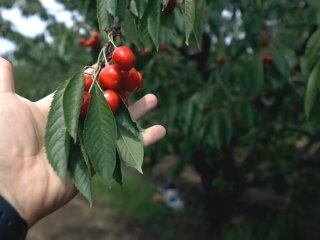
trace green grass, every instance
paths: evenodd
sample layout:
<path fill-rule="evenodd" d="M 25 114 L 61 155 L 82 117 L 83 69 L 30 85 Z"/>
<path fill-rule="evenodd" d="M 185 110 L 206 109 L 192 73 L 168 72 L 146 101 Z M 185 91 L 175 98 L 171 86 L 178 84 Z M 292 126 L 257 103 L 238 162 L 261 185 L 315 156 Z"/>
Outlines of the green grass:
<path fill-rule="evenodd" d="M 94 194 L 94 198 L 100 202 L 107 203 L 112 209 L 115 214 L 124 213 L 129 216 L 137 219 L 143 221 L 147 221 L 154 220 L 155 216 L 161 216 L 170 213 L 170 210 L 165 206 L 161 204 L 154 203 L 152 200 L 153 194 L 155 193 L 157 186 L 152 183 L 146 181 L 145 178 L 137 173 L 128 172 L 124 172 L 123 187 L 112 181 L 109 188 L 101 178 L 95 177 L 93 183 Z"/>
<path fill-rule="evenodd" d="M 176 213 L 163 204 L 153 202 L 152 198 L 158 186 L 154 183 L 148 181 L 146 177 L 134 172 L 125 171 L 123 173 L 124 177 L 123 182 L 123 187 L 114 182 L 110 183 L 110 187 L 106 186 L 105 182 L 98 177 L 95 177 L 93 182 L 94 198 L 97 203 L 106 204 L 107 208 L 105 212 L 101 211 L 99 214 L 103 217 L 107 216 L 111 214 L 115 216 L 126 216 L 132 219 L 135 219 L 143 223 L 148 225 L 153 229 L 162 234 L 169 239 L 173 239 L 177 240 L 182 239 L 186 239 L 181 231 L 182 225 L 186 218 L 190 218 L 190 211 L 183 211 Z"/>

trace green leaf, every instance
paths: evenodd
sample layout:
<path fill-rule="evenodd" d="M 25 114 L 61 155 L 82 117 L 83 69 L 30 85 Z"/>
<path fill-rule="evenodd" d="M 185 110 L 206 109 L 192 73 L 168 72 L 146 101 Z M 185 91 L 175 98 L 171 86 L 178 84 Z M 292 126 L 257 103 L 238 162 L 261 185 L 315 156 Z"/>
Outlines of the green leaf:
<path fill-rule="evenodd" d="M 274 63 L 276 67 L 283 77 L 285 79 L 289 79 L 290 74 L 290 70 L 289 65 L 284 55 L 282 54 L 281 49 L 274 47 L 272 50 L 272 54 L 274 61 Z"/>
<path fill-rule="evenodd" d="M 163 4 L 162 11 L 163 11 L 168 4 L 170 0 L 161 0 L 162 6 Z"/>
<path fill-rule="evenodd" d="M 105 0 L 106 8 L 109 14 L 110 14 L 114 17 L 119 17 L 119 19 L 123 19 L 124 18 L 124 14 L 126 9 L 126 1 L 124 0 Z"/>
<path fill-rule="evenodd" d="M 310 75 L 308 80 L 306 92 L 305 101 L 305 110 L 306 118 L 309 119 L 311 111 L 318 94 L 317 82 L 319 81 L 320 75 L 320 70 L 319 72 L 320 65 L 317 65 L 313 70 Z"/>
<path fill-rule="evenodd" d="M 188 46 L 189 45 L 189 41 L 190 35 L 194 28 L 195 16 L 195 0 L 185 0 L 184 3 L 184 9 L 185 27 L 185 31 L 186 37 L 185 42 Z"/>
<path fill-rule="evenodd" d="M 139 16 L 139 14 L 136 1 L 135 0 L 131 0 L 130 2 L 130 6 L 129 8 L 131 13 L 137 17 Z"/>
<path fill-rule="evenodd" d="M 73 182 L 76 187 L 79 191 L 90 203 L 91 206 L 92 202 L 92 196 L 91 175 L 90 170 L 88 167 L 83 157 L 80 145 L 76 144 L 72 144 L 71 147 L 69 160 L 68 165 L 68 169 L 70 173 Z"/>
<path fill-rule="evenodd" d="M 110 1 L 102 0 L 97 0 L 97 16 L 99 28 L 99 30 L 101 34 L 106 35 L 104 31 L 105 28 L 109 26 L 110 26 L 110 18 L 108 12 Z"/>
<path fill-rule="evenodd" d="M 128 11 L 127 10 L 126 17 L 122 23 L 121 27 L 124 33 L 124 35 L 136 45 L 140 48 L 142 44 L 141 43 L 139 37 L 139 33 L 137 27 L 136 22 L 132 14 Z"/>
<path fill-rule="evenodd" d="M 159 45 L 159 41 L 160 23 L 161 7 L 159 2 L 158 0 L 154 0 L 149 4 L 149 8 L 148 25 L 148 31 L 154 44 L 158 50 Z"/>
<path fill-rule="evenodd" d="M 320 29 L 318 29 L 311 37 L 307 44 L 305 53 L 304 57 L 306 69 L 310 73 L 317 63 L 320 56 Z"/>
<path fill-rule="evenodd" d="M 113 16 L 117 15 L 116 14 L 116 12 L 117 4 L 118 0 L 104 0 L 106 8 L 108 12 L 109 13 Z"/>
<path fill-rule="evenodd" d="M 86 148 L 85 147 L 84 139 L 83 134 L 83 122 L 81 122 L 79 123 L 78 132 L 78 137 L 81 150 L 82 154 L 83 157 L 88 167 L 88 170 L 89 168 L 91 173 L 91 165 Z"/>
<path fill-rule="evenodd" d="M 216 112 L 213 112 L 211 116 L 211 124 L 209 130 L 209 132 L 214 141 L 213 144 L 214 147 L 218 149 L 219 149 L 221 145 L 220 136 L 220 114 Z"/>
<path fill-rule="evenodd" d="M 98 175 L 102 177 L 107 180 L 111 179 L 115 168 L 116 162 L 116 141 L 117 137 L 116 126 L 115 120 L 113 114 L 102 93 L 97 84 L 94 84 L 91 93 L 91 99 L 88 110 L 84 125 L 84 138 L 85 148 L 88 152 L 89 158 Z"/>
<path fill-rule="evenodd" d="M 77 135 L 79 119 L 80 112 L 83 101 L 84 93 L 84 74 L 83 70 L 82 70 L 78 72 L 70 79 L 63 96 L 63 109 L 66 126 L 69 133 L 74 140 L 75 143 L 77 139 Z"/>
<path fill-rule="evenodd" d="M 148 27 L 148 14 L 144 14 L 144 15 L 139 23 L 138 28 L 140 40 L 146 48 L 151 49 L 152 47 L 152 40 L 149 34 Z"/>
<path fill-rule="evenodd" d="M 46 149 L 47 157 L 51 165 L 57 174 L 63 182 L 66 178 L 68 161 L 70 146 L 70 136 L 68 133 L 65 123 L 63 109 L 63 97 L 68 81 L 63 81 L 58 87 L 54 95 L 48 117 L 48 120 L 45 133 L 45 145 Z"/>
<path fill-rule="evenodd" d="M 117 145 L 117 149 L 121 160 L 128 166 L 132 167 L 136 169 L 142 173 L 142 167 L 144 152 L 143 142 L 140 130 L 136 123 L 132 120 L 130 115 L 127 109 L 122 102 L 120 108 L 117 113 L 116 118 L 118 130 Z"/>
<path fill-rule="evenodd" d="M 195 14 L 194 27 L 194 33 L 197 45 L 198 48 L 201 49 L 202 43 L 203 32 L 204 24 L 204 18 L 205 14 L 206 6 L 205 0 L 198 0 L 197 2 Z"/>
<path fill-rule="evenodd" d="M 148 2 L 148 0 L 131 0 L 130 5 L 130 9 L 133 14 L 137 16 L 141 19 L 143 16 L 145 12 Z"/>
<path fill-rule="evenodd" d="M 123 181 L 122 182 L 122 177 L 121 162 L 119 155 L 117 154 L 116 162 L 116 166 L 113 174 L 113 179 L 118 183 L 121 185 L 122 185 Z"/>

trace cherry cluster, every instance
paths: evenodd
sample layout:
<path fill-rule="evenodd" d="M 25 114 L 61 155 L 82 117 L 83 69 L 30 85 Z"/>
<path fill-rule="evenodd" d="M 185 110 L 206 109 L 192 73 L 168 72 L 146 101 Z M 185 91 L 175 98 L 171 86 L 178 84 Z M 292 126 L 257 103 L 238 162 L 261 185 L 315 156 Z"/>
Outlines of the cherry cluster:
<path fill-rule="evenodd" d="M 103 94 L 113 113 L 116 113 L 119 107 L 121 99 L 128 107 L 128 94 L 136 92 L 140 90 L 143 82 L 143 78 L 141 73 L 134 68 L 135 57 L 132 51 L 129 47 L 123 46 L 118 46 L 112 53 L 112 59 L 109 64 L 103 67 L 99 73 L 97 77 L 98 83 L 102 90 L 103 90 Z M 90 88 L 94 81 L 93 76 L 88 74 L 84 76 L 85 85 L 84 88 L 84 99 L 80 114 L 81 118 L 85 118 L 91 97 L 90 92 Z"/>
<path fill-rule="evenodd" d="M 101 40 L 100 33 L 97 31 L 92 31 L 91 34 L 90 38 L 86 39 L 88 38 L 81 37 L 79 41 L 80 45 L 81 45 L 93 48 L 98 48 L 100 45 Z"/>

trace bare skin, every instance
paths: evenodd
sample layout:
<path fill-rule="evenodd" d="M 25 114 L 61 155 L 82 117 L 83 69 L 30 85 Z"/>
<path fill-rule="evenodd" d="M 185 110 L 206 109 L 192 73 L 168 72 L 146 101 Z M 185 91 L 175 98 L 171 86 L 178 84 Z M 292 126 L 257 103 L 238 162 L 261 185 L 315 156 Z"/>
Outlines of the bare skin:
<path fill-rule="evenodd" d="M 44 136 L 47 117 L 52 99 L 52 94 L 36 102 L 32 102 L 15 94 L 14 87 L 14 81 L 12 65 L 4 59 L 0 57 L 0 168 L 0 193 L 19 213 L 27 222 L 30 227 L 42 218 L 64 205 L 78 193 L 69 179 L 63 184 L 48 162 L 45 151 L 44 142 Z M 155 107 L 157 103 L 156 97 L 152 94 L 148 94 L 128 108 L 133 119 L 137 119 L 141 118 Z M 143 135 L 145 147 L 153 144 L 161 139 L 165 136 L 165 128 L 160 125 L 155 125 L 146 129 Z"/>

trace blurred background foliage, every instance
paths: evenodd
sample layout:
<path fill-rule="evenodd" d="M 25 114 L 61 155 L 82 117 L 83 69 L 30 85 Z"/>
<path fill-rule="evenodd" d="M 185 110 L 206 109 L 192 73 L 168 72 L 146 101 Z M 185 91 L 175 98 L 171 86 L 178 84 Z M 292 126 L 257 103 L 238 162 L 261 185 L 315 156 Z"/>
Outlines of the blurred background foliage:
<path fill-rule="evenodd" d="M 159 49 L 142 43 L 137 44 L 134 38 L 125 32 L 123 41 L 135 50 L 137 58 L 137 69 L 142 70 L 144 78 L 143 90 L 133 98 L 137 98 L 148 92 L 154 92 L 159 98 L 159 106 L 141 125 L 160 122 L 167 127 L 167 137 L 160 143 L 147 149 L 145 169 L 146 174 L 167 155 L 178 156 L 178 161 L 165 177 L 169 180 L 178 181 L 186 166 L 193 168 L 201 180 L 203 196 L 202 212 L 209 230 L 208 234 L 224 239 L 319 239 L 319 234 L 310 223 L 319 207 L 319 125 L 317 115 L 306 121 L 303 107 L 308 73 L 301 70 L 300 63 L 303 59 L 309 37 L 318 29 L 320 21 L 320 6 L 318 1 L 285 0 L 281 1 L 273 0 L 265 1 L 258 0 L 220 1 L 207 1 L 201 22 L 202 40 L 201 49 L 197 48 L 196 39 L 192 39 L 187 47 L 181 29 L 182 0 L 171 15 L 161 15 L 162 25 Z M 0 17 L 0 36 L 16 43 L 16 51 L 6 54 L 15 66 L 17 92 L 33 101 L 52 92 L 58 83 L 66 78 L 78 68 L 94 63 L 96 51 L 79 45 L 79 37 L 88 35 L 97 27 L 95 1 L 82 0 L 78 1 L 59 0 L 69 11 L 76 11 L 82 18 L 69 27 L 58 21 L 44 9 L 38 0 L 26 1 L 5 1 L 1 2 L 0 9 L 18 7 L 25 16 L 37 15 L 47 23 L 46 32 L 33 38 L 28 38 L 16 31 L 11 22 Z M 191 218 L 196 216 L 186 214 L 180 216 Z M 188 190 L 188 195 L 197 194 Z M 187 205 L 187 209 L 192 209 L 193 205 Z M 153 217 L 146 217 L 150 223 Z"/>

